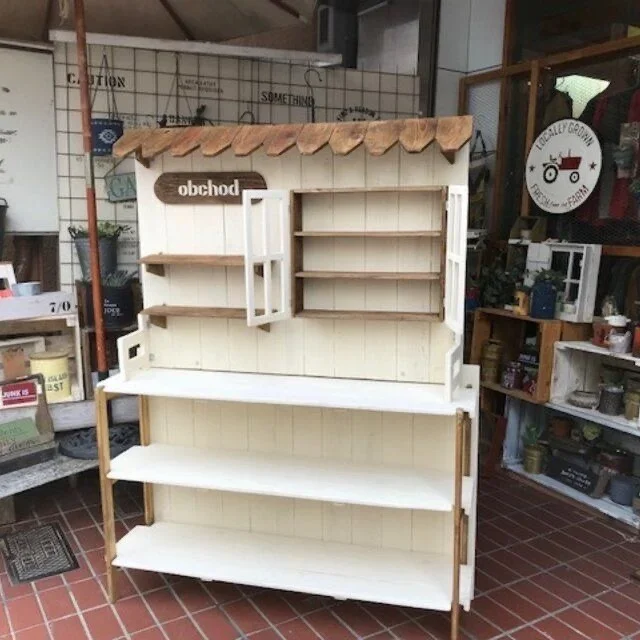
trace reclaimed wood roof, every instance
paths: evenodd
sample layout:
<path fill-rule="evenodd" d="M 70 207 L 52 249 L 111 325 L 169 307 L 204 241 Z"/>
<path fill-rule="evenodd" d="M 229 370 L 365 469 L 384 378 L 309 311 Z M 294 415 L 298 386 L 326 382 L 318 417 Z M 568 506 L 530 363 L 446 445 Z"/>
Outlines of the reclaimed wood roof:
<path fill-rule="evenodd" d="M 176 157 L 183 157 L 199 149 L 203 156 L 215 156 L 230 148 L 236 156 L 247 156 L 261 148 L 270 156 L 276 157 L 295 147 L 301 155 L 312 155 L 328 145 L 335 155 L 346 155 L 363 144 L 369 154 L 375 156 L 381 156 L 398 143 L 408 153 L 420 153 L 434 142 L 449 162 L 454 162 L 456 152 L 470 140 L 472 133 L 472 116 L 361 122 L 226 126 L 143 129 L 127 130 L 113 147 L 113 155 L 120 158 L 134 153 L 140 160 L 148 161 L 166 152 Z"/>

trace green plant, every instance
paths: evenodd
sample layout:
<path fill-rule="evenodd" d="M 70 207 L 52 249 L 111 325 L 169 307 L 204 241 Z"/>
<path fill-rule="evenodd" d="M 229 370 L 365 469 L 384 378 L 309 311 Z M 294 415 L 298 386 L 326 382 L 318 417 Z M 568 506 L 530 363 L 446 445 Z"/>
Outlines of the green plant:
<path fill-rule="evenodd" d="M 482 307 L 504 307 L 504 305 L 513 303 L 514 294 L 517 284 L 521 282 L 524 270 L 517 264 L 509 268 L 505 268 L 503 261 L 499 255 L 489 266 L 483 267 L 479 283 L 480 287 L 480 298 Z"/>
<path fill-rule="evenodd" d="M 97 225 L 99 238 L 118 238 L 123 233 L 131 229 L 130 225 L 117 224 L 109 221 L 99 221 Z M 68 227 L 68 231 L 72 239 L 81 238 L 88 238 L 89 236 L 88 228 L 84 226 L 78 226 L 72 225 Z"/>
<path fill-rule="evenodd" d="M 524 428 L 522 435 L 522 442 L 525 447 L 530 446 L 536 445 L 543 430 L 543 425 L 529 424 Z"/>
<path fill-rule="evenodd" d="M 124 270 L 118 270 L 108 274 L 102 279 L 103 286 L 118 288 L 124 287 L 130 284 L 136 276 L 136 272 L 128 272 Z M 91 284 L 91 279 L 88 279 L 84 281 Z"/>
<path fill-rule="evenodd" d="M 534 277 L 534 285 L 540 283 L 550 283 L 556 290 L 560 290 L 563 287 L 566 277 L 565 273 L 550 269 L 542 269 L 532 274 Z"/>

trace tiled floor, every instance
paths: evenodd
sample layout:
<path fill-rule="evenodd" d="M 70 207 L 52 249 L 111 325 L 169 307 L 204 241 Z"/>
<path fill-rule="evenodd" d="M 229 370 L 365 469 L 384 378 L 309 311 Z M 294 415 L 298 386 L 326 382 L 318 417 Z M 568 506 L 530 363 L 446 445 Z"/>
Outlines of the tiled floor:
<path fill-rule="evenodd" d="M 326 598 L 262 590 L 219 583 L 207 583 L 132 571 L 120 574 L 120 601 L 111 607 L 105 598 L 99 501 L 95 474 L 82 476 L 78 491 L 63 483 L 23 495 L 17 503 L 23 526 L 55 520 L 61 523 L 80 562 L 79 570 L 23 586 L 11 586 L 1 565 L 0 584 L 3 606 L 0 610 L 0 640 L 112 640 L 124 638 L 135 640 L 238 640 L 351 640 L 355 638 L 374 640 L 431 640 L 448 638 L 448 616 L 430 612 L 354 602 L 337 602 Z M 464 615 L 462 638 L 478 640 L 593 640 L 640 639 L 640 584 L 629 579 L 630 572 L 640 567 L 640 538 L 588 513 L 521 484 L 505 475 L 481 485 L 478 548 L 477 594 L 471 613 Z M 140 521 L 141 505 L 133 488 L 118 484 L 119 534 Z"/>

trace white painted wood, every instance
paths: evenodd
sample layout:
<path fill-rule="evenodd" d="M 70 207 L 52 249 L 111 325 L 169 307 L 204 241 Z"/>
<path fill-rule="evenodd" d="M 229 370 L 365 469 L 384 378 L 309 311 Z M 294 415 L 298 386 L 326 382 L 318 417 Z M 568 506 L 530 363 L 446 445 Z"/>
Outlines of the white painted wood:
<path fill-rule="evenodd" d="M 585 409 L 573 406 L 561 398 L 553 398 L 545 406 L 551 409 L 611 428 L 615 430 L 637 436 L 640 436 L 640 428 L 637 420 L 633 421 L 625 420 L 624 415 L 616 416 L 610 416 L 602 413 L 596 410 Z"/>
<path fill-rule="evenodd" d="M 608 496 L 596 499 L 574 489 L 558 481 L 543 474 L 531 474 L 526 472 L 521 464 L 513 464 L 508 466 L 509 470 L 543 486 L 597 510 L 606 515 L 633 527 L 637 530 L 640 530 L 640 516 L 634 514 L 633 509 L 629 506 L 625 506 L 614 503 Z"/>
<path fill-rule="evenodd" d="M 133 447 L 113 460 L 109 474 L 111 479 L 253 494 L 403 509 L 423 509 L 437 511 L 451 511 L 453 502 L 453 472 L 424 471 L 398 466 L 377 466 L 317 457 L 287 456 L 276 453 L 238 451 L 206 450 L 196 448 L 192 446 L 174 446 L 158 444 Z M 470 508 L 473 485 L 471 478 L 465 478 L 463 505 Z"/>
<path fill-rule="evenodd" d="M 466 235 L 468 212 L 468 185 L 450 185 L 448 189 L 447 212 L 447 223 L 445 293 L 445 322 L 455 333 L 461 336 L 464 332 L 464 303 L 466 256 Z"/>
<path fill-rule="evenodd" d="M 561 350 L 566 350 L 566 349 L 586 352 L 604 357 L 622 360 L 629 362 L 638 367 L 640 367 L 640 358 L 636 358 L 630 353 L 615 353 L 606 348 L 600 347 L 590 342 L 584 341 L 563 341 L 555 343 L 556 349 Z"/>
<path fill-rule="evenodd" d="M 117 341 L 118 349 L 118 360 L 120 367 L 120 374 L 123 380 L 128 380 L 137 373 L 149 368 L 150 364 L 149 357 L 149 331 L 145 328 L 146 318 L 140 315 L 138 318 L 138 330 L 132 332 L 120 337 Z"/>
<path fill-rule="evenodd" d="M 307 540 L 298 538 L 159 522 L 149 527 L 137 526 L 117 543 L 115 566 L 189 576 L 207 580 L 230 582 L 323 595 L 343 599 L 354 599 L 446 611 L 451 609 L 453 565 L 448 555 L 417 553 L 387 549 L 375 549 L 349 544 Z M 470 606 L 471 571 L 464 565 L 461 572 L 461 602 L 467 610 Z"/>
<path fill-rule="evenodd" d="M 99 384 L 106 392 L 130 395 L 146 395 L 156 397 L 181 398 L 247 403 L 258 403 L 310 407 L 318 407 L 440 415 L 454 415 L 459 408 L 474 414 L 476 389 L 459 389 L 451 402 L 445 399 L 442 385 L 336 378 L 318 378 L 307 376 L 289 376 L 190 370 L 178 370 L 151 368 L 140 371 L 128 379 L 119 374 L 111 377 Z"/>
<path fill-rule="evenodd" d="M 247 326 L 258 326 L 282 321 L 291 318 L 291 310 L 290 245 L 289 192 L 282 190 L 247 190 L 243 191 L 244 239 Z M 263 304 L 264 308 L 262 313 L 258 313 L 255 286 L 255 267 L 261 267 L 264 286 Z M 255 225 L 253 201 L 260 201 L 259 239 L 254 239 Z M 278 270 L 279 278 L 274 270 Z"/>

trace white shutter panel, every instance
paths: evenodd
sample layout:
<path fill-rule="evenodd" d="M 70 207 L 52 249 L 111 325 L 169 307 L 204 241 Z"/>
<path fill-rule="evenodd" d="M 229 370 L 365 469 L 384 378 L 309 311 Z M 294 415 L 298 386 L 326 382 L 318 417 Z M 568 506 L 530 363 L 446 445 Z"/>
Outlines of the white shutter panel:
<path fill-rule="evenodd" d="M 445 322 L 457 335 L 462 335 L 464 330 L 464 307 L 466 272 L 466 260 L 468 209 L 468 187 L 464 185 L 450 185 L 448 189 L 447 217 L 446 258 L 445 285 Z"/>
<path fill-rule="evenodd" d="M 284 190 L 268 190 L 243 190 L 244 237 L 245 243 L 245 274 L 247 321 L 248 326 L 258 326 L 291 318 L 290 230 L 289 213 L 289 192 Z M 261 280 L 256 274 L 256 268 L 260 268 L 262 272 L 263 293 L 261 306 L 257 304 L 256 283 Z"/>

